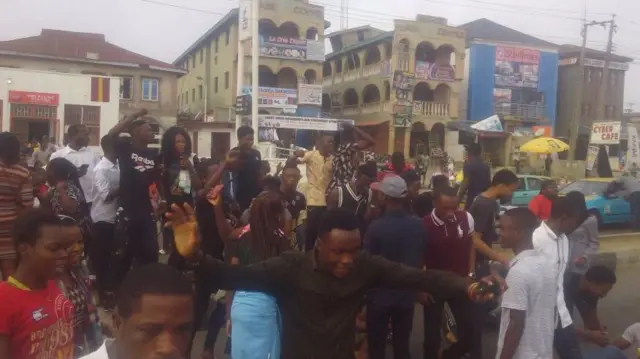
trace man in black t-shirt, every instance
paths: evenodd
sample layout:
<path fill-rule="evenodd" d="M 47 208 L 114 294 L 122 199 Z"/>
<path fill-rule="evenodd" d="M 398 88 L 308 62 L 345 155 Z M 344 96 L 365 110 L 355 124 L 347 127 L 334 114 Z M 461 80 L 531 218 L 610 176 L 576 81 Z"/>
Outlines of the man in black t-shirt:
<path fill-rule="evenodd" d="M 461 203 L 466 192 L 465 209 L 468 210 L 476 196 L 488 189 L 491 183 L 491 171 L 488 165 L 482 161 L 482 150 L 480 145 L 476 143 L 473 143 L 467 146 L 467 161 L 463 168 L 463 179 L 458 194 L 459 203 L 460 201 Z"/>
<path fill-rule="evenodd" d="M 289 161 L 284 167 L 282 171 L 280 188 L 286 208 L 291 215 L 291 220 L 285 224 L 285 232 L 290 239 L 292 239 L 292 248 L 297 248 L 301 249 L 304 243 L 303 238 L 298 238 L 297 224 L 300 214 L 306 207 L 306 197 L 301 192 L 297 191 L 298 184 L 301 178 L 301 174 L 296 161 Z"/>
<path fill-rule="evenodd" d="M 153 201 L 157 201 L 160 190 L 156 187 L 160 182 L 160 171 L 155 160 L 157 154 L 156 150 L 148 148 L 148 144 L 153 141 L 154 135 L 149 123 L 141 117 L 147 115 L 147 110 L 141 110 L 127 117 L 110 130 L 109 135 L 114 137 L 115 149 L 120 169 L 120 186 L 119 207 L 116 222 L 117 238 L 121 239 L 119 245 L 123 255 L 121 259 L 122 271 L 119 276 L 124 276 L 133 262 L 140 264 L 154 263 L 158 261 L 158 251 L 157 232 Z M 130 139 L 123 138 L 118 135 L 126 131 L 131 135 Z"/>
<path fill-rule="evenodd" d="M 237 188 L 233 190 L 237 202 L 240 208 L 241 212 L 249 208 L 252 200 L 262 191 L 261 178 L 261 156 L 260 152 L 252 148 L 254 141 L 254 132 L 252 128 L 248 126 L 242 126 L 237 129 L 238 147 L 231 150 L 239 151 L 239 168 L 231 175 L 236 177 Z"/>

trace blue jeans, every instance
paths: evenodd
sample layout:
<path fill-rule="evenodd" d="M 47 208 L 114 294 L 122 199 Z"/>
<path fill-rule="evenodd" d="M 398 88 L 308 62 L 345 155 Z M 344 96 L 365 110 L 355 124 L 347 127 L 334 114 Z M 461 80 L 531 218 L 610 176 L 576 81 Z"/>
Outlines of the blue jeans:
<path fill-rule="evenodd" d="M 554 346 L 557 353 L 560 359 L 583 359 L 581 349 L 578 341 L 577 334 L 575 328 L 573 324 L 567 327 L 562 328 L 560 323 L 557 329 L 555 329 L 554 338 Z"/>
<path fill-rule="evenodd" d="M 627 359 L 627 355 L 615 346 L 610 345 L 603 348 L 598 348 L 585 351 L 584 355 L 584 359 Z"/>

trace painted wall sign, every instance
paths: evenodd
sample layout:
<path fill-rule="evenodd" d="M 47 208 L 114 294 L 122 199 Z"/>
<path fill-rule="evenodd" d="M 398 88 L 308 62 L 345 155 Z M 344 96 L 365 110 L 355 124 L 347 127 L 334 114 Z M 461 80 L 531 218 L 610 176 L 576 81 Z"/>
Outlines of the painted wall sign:
<path fill-rule="evenodd" d="M 59 102 L 59 94 L 49 93 L 30 92 L 22 91 L 9 91 L 9 103 L 15 103 L 28 104 L 50 106 L 58 106 Z"/>

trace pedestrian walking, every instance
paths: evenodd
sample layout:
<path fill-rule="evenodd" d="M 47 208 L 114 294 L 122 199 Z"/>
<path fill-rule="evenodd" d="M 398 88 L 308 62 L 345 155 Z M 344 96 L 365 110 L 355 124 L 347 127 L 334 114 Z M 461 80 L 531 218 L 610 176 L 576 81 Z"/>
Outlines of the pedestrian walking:
<path fill-rule="evenodd" d="M 332 177 L 327 189 L 327 194 L 331 193 L 334 189 L 342 186 L 352 181 L 357 167 L 357 163 L 354 159 L 357 152 L 375 146 L 375 140 L 369 134 L 355 126 L 343 121 L 341 131 L 337 133 L 335 142 L 337 147 L 333 159 L 333 172 Z"/>
<path fill-rule="evenodd" d="M 20 160 L 20 144 L 18 139 L 12 134 L 8 132 L 2 132 L 0 135 L 0 194 L 0 239 L 0 269 L 4 281 L 14 273 L 17 262 L 16 250 L 14 246 L 11 234 L 15 220 L 21 212 L 30 208 L 33 206 L 33 186 L 31 180 L 31 175 L 28 169 L 19 164 Z"/>
<path fill-rule="evenodd" d="M 482 161 L 482 149 L 480 145 L 476 143 L 473 143 L 468 145 L 466 150 L 467 160 L 463 168 L 463 180 L 460 186 L 458 194 L 458 198 L 461 203 L 465 199 L 466 193 L 465 208 L 469 209 L 476 196 L 485 191 L 491 185 L 491 169 Z"/>
<path fill-rule="evenodd" d="M 558 195 L 558 187 L 557 183 L 553 180 L 544 180 L 541 185 L 540 193 L 538 195 L 534 196 L 528 206 L 529 210 L 541 221 L 546 220 L 549 218 L 553 201 Z"/>
<path fill-rule="evenodd" d="M 233 198 L 237 201 L 241 213 L 250 207 L 252 200 L 263 190 L 262 185 L 262 174 L 263 166 L 260 152 L 253 148 L 254 140 L 254 130 L 248 126 L 242 126 L 237 129 L 238 146 L 231 151 L 239 151 L 239 161 L 238 168 L 232 173 L 232 179 L 237 186 L 229 196 Z"/>
<path fill-rule="evenodd" d="M 342 208 L 356 215 L 361 233 L 365 233 L 368 224 L 371 218 L 371 212 L 377 208 L 371 208 L 373 193 L 370 187 L 371 183 L 376 179 L 377 170 L 373 161 L 359 166 L 353 180 L 341 186 L 335 188 L 327 197 L 327 205 L 328 209 Z"/>

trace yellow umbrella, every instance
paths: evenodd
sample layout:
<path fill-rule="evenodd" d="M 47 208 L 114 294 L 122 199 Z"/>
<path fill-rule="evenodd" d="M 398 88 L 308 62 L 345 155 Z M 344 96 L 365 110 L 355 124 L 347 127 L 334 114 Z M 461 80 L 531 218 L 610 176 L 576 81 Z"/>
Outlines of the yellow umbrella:
<path fill-rule="evenodd" d="M 520 147 L 520 151 L 530 153 L 556 153 L 566 151 L 570 148 L 566 143 L 557 139 L 549 137 L 540 137 L 530 141 L 526 143 Z"/>

